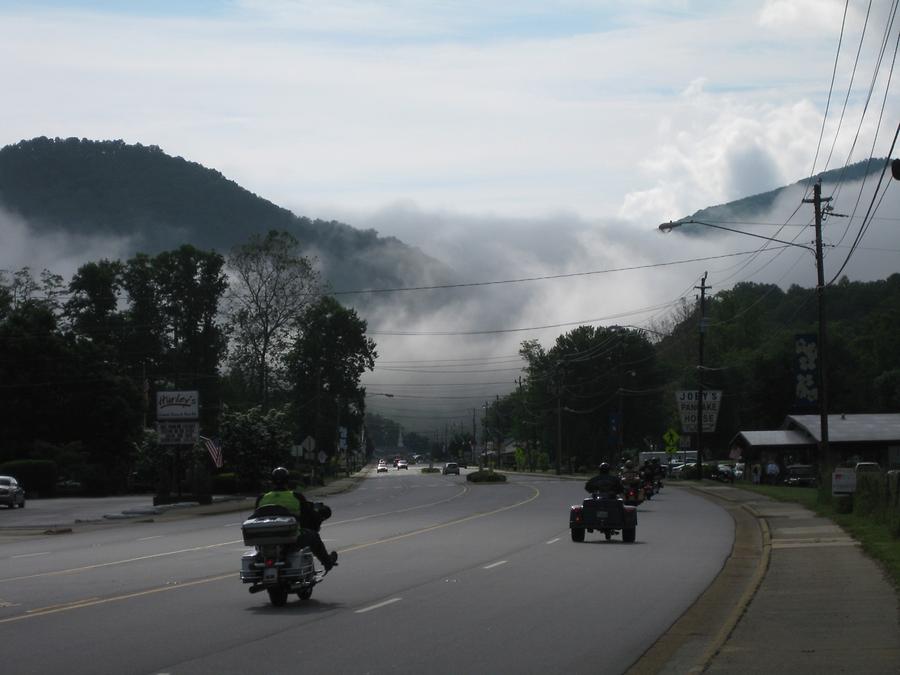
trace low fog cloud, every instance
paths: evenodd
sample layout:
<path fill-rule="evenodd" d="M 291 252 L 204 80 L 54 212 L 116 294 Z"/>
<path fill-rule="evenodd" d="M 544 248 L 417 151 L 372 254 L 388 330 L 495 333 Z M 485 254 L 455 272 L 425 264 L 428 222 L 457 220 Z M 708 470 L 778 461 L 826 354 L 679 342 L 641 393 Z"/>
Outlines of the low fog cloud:
<path fill-rule="evenodd" d="M 0 248 L 0 269 L 14 272 L 24 267 L 29 267 L 36 278 L 45 269 L 62 276 L 67 281 L 78 268 L 86 262 L 104 259 L 124 259 L 133 256 L 136 238 L 101 235 L 86 236 L 59 231 L 36 231 L 23 218 L 0 207 L 0 240 L 3 244 Z"/>

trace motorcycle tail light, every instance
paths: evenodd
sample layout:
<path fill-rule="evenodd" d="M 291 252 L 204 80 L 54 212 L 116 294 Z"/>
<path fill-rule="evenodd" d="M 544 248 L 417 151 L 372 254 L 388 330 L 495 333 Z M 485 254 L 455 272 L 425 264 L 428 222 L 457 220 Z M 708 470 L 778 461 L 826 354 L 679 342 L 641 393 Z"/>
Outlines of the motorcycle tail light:
<path fill-rule="evenodd" d="M 273 567 L 275 562 L 274 559 L 267 559 L 265 562 L 266 566 L 269 567 Z"/>

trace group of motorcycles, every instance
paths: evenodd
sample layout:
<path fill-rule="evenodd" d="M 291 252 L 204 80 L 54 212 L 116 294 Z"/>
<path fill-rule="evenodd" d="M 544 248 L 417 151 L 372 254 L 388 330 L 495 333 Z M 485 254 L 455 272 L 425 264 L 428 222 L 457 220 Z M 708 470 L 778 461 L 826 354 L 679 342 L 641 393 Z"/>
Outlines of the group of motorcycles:
<path fill-rule="evenodd" d="M 624 468 L 620 470 L 620 477 L 625 487 L 624 500 L 626 504 L 637 506 L 645 500 L 651 500 L 653 496 L 659 493 L 663 486 L 662 479 L 662 473 L 656 470 L 653 465 L 648 465 L 637 471 L 629 471 Z"/>
<path fill-rule="evenodd" d="M 584 542 L 586 534 L 598 531 L 609 541 L 615 535 L 621 533 L 623 543 L 634 543 L 636 539 L 637 519 L 637 506 L 645 500 L 649 500 L 662 489 L 662 472 L 658 470 L 658 465 L 648 464 L 636 472 L 629 466 L 622 466 L 619 476 L 625 489 L 623 495 L 594 492 L 579 505 L 574 505 L 570 508 L 569 523 L 572 542 Z M 588 488 L 592 487 L 589 481 Z"/>

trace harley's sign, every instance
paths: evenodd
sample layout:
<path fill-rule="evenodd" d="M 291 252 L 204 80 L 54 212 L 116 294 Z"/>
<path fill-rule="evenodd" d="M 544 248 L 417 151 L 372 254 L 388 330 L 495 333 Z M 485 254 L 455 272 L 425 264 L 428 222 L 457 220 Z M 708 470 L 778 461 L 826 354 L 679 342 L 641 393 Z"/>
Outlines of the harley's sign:
<path fill-rule="evenodd" d="M 157 419 L 164 420 L 180 419 L 185 420 L 199 418 L 199 395 L 197 390 L 192 391 L 157 391 Z"/>

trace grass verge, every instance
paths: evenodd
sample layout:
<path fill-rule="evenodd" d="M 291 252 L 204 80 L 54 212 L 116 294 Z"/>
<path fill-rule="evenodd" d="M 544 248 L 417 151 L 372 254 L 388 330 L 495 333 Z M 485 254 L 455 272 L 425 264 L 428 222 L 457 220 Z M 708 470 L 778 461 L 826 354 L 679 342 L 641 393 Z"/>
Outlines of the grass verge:
<path fill-rule="evenodd" d="M 883 566 L 896 589 L 900 592 L 900 539 L 893 537 L 887 524 L 875 521 L 871 516 L 865 516 L 854 513 L 837 513 L 832 504 L 823 504 L 818 502 L 818 491 L 814 488 L 796 488 L 780 486 L 752 485 L 740 485 L 739 488 L 761 494 L 777 500 L 798 503 L 821 516 L 831 519 L 859 541 L 864 551 Z"/>

